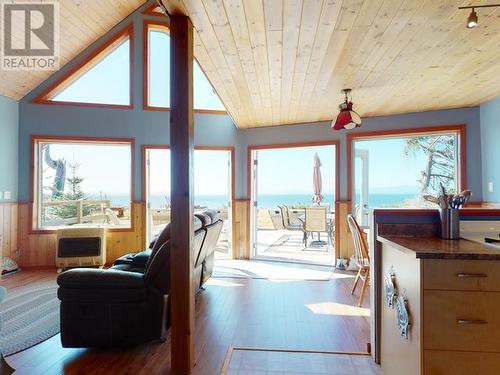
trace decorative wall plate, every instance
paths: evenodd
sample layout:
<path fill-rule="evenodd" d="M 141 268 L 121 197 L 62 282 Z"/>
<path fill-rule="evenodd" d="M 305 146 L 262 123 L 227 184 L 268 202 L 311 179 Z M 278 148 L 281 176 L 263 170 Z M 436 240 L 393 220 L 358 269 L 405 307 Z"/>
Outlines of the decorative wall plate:
<path fill-rule="evenodd" d="M 394 303 L 397 296 L 397 290 L 395 284 L 395 275 L 391 267 L 391 271 L 386 274 L 384 278 L 385 290 L 385 299 L 387 307 L 392 308 L 394 308 Z"/>
<path fill-rule="evenodd" d="M 398 329 L 402 337 L 408 339 L 409 328 L 410 324 L 410 317 L 407 305 L 407 300 L 404 296 L 400 296 L 396 298 L 397 322 Z"/>

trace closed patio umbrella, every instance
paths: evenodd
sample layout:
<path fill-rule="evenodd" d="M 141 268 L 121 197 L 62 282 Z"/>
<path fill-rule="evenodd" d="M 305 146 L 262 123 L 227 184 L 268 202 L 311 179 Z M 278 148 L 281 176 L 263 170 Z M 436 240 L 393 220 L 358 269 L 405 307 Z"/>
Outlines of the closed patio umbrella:
<path fill-rule="evenodd" d="M 321 194 L 322 190 L 322 184 L 321 167 L 322 165 L 319 157 L 317 153 L 316 152 L 314 157 L 313 174 L 313 193 L 312 202 L 318 204 L 318 205 L 322 202 L 323 198 Z"/>

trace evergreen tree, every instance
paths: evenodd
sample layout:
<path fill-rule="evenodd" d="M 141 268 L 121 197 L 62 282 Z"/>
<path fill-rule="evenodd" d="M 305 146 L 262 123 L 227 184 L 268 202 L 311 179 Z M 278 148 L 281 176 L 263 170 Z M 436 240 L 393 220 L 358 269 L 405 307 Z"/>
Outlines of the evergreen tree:
<path fill-rule="evenodd" d="M 404 153 L 407 156 L 412 153 L 416 153 L 423 152 L 426 158 L 425 168 L 421 171 L 421 175 L 418 181 L 419 185 L 419 190 L 418 195 L 421 200 L 425 194 L 439 195 L 440 191 L 440 185 L 444 186 L 447 191 L 451 191 L 455 189 L 456 175 L 455 171 L 456 169 L 455 157 L 456 149 L 456 138 L 452 135 L 442 135 L 440 136 L 427 136 L 413 137 L 406 140 Z"/>
<path fill-rule="evenodd" d="M 81 165 L 79 163 L 69 164 L 71 172 L 71 177 L 67 178 L 67 184 L 64 193 L 57 196 L 56 200 L 70 201 L 85 200 L 88 198 L 82 190 L 81 185 L 84 179 L 78 175 L 78 169 Z M 73 218 L 77 217 L 77 207 L 74 203 L 72 204 L 57 206 L 53 207 L 52 214 L 57 217 L 62 218 Z M 92 209 L 87 205 L 83 205 L 82 210 L 82 215 L 85 216 L 89 215 Z"/>

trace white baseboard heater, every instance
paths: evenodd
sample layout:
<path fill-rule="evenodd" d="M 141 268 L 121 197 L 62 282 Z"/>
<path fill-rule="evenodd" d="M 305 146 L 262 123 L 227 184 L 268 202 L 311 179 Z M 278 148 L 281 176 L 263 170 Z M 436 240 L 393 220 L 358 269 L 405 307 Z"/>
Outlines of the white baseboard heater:
<path fill-rule="evenodd" d="M 106 228 L 66 228 L 57 230 L 57 249 L 55 262 L 57 268 L 88 267 L 97 267 L 104 266 L 106 259 Z"/>

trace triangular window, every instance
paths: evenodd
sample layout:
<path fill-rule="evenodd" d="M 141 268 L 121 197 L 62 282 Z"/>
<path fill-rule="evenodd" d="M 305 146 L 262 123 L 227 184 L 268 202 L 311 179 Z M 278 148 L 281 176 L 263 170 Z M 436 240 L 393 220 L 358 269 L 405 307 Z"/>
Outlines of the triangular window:
<path fill-rule="evenodd" d="M 100 48 L 88 59 L 59 80 L 41 95 L 35 102 L 44 103 L 51 102 L 65 104 L 74 104 L 125 107 L 131 107 L 131 42 L 132 28 L 128 28 Z"/>
<path fill-rule="evenodd" d="M 170 106 L 170 37 L 167 25 L 153 24 L 147 24 L 147 28 L 146 55 L 148 59 L 147 63 L 147 73 L 145 77 L 147 81 L 147 87 L 144 98 L 145 104 L 145 109 L 168 109 Z M 195 60 L 193 65 L 194 73 L 194 110 L 222 111 L 226 111 L 224 106 L 200 67 Z"/>

